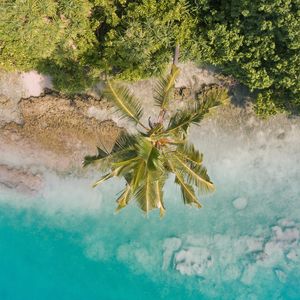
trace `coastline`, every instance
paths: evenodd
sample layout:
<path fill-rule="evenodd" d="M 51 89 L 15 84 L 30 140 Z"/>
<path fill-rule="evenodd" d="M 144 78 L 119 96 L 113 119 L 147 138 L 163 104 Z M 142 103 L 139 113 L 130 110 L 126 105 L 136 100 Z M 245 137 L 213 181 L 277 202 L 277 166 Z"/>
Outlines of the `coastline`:
<path fill-rule="evenodd" d="M 51 84 L 48 78 L 32 72 L 23 74 L 0 74 L 0 183 L 2 187 L 13 189 L 28 194 L 36 192 L 43 187 L 44 173 L 49 171 L 56 173 L 60 176 L 71 174 L 79 177 L 84 175 L 81 165 L 84 155 L 96 153 L 96 146 L 104 147 L 109 150 L 113 145 L 117 137 L 123 128 L 127 130 L 133 127 L 117 117 L 109 103 L 100 97 L 101 83 L 88 93 L 71 98 L 50 90 Z M 232 103 L 224 107 L 217 108 L 215 112 L 204 120 L 199 127 L 192 129 L 192 139 L 199 141 L 199 147 L 205 156 L 211 157 L 209 146 L 225 136 L 230 141 L 233 136 L 245 143 L 256 140 L 260 133 L 266 138 L 277 138 L 283 145 L 287 132 L 294 128 L 300 129 L 300 118 L 296 117 L 292 118 L 282 114 L 263 120 L 259 119 L 252 110 L 251 105 L 244 99 L 247 95 L 241 86 L 232 91 Z M 187 96 L 177 97 L 174 109 L 180 109 L 186 99 L 204 85 L 221 82 L 218 76 L 210 71 L 198 68 L 191 64 L 180 65 L 182 71 L 176 86 L 178 90 L 183 89 L 187 92 Z M 155 79 L 149 79 L 126 85 L 142 100 L 146 111 L 145 116 L 153 114 L 156 108 L 148 105 L 152 98 Z M 10 91 L 12 87 L 16 88 L 14 94 Z M 8 80 L 11 75 L 12 81 Z"/>

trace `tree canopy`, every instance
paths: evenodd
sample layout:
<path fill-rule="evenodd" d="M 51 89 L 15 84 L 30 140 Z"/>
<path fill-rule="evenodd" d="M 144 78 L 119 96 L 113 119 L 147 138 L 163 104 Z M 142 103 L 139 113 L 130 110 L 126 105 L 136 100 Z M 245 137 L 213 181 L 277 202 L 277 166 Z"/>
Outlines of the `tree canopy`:
<path fill-rule="evenodd" d="M 277 106 L 292 110 L 299 110 L 300 106 L 300 17 L 300 0 L 245 0 L 241 1 L 235 0 L 206 1 L 196 0 L 194 11 L 198 19 L 196 48 L 195 55 L 198 61 L 205 61 L 218 66 L 225 72 L 234 76 L 251 89 L 262 91 L 266 99 L 270 99 L 267 92 L 272 92 L 272 99 Z"/>
<path fill-rule="evenodd" d="M 142 121 L 143 109 L 139 100 L 126 88 L 115 82 L 108 80 L 103 95 L 114 104 L 121 116 L 132 122 L 138 129 L 137 134 L 130 134 L 123 132 L 119 137 L 111 152 L 98 148 L 98 154 L 94 156 L 86 156 L 84 160 L 84 166 L 92 165 L 105 174 L 93 185 L 96 186 L 114 177 L 123 177 L 126 183 L 124 188 L 117 200 L 117 210 L 124 208 L 131 200 L 135 200 L 141 209 L 146 213 L 153 209 L 158 208 L 162 217 L 165 211 L 165 206 L 163 198 L 163 189 L 168 178 L 172 174 L 181 191 L 183 202 L 201 208 L 196 192 L 206 192 L 213 191 L 214 187 L 203 164 L 203 155 L 188 140 L 188 129 L 193 124 L 199 124 L 205 115 L 214 107 L 229 99 L 227 92 L 224 88 L 213 88 L 205 92 L 195 101 L 181 110 L 170 109 L 174 103 L 174 84 L 180 70 L 177 66 L 173 64 L 170 75 L 158 81 L 155 90 L 155 104 L 161 109 L 154 124 L 150 120 L 147 126 Z"/>
<path fill-rule="evenodd" d="M 233 76 L 259 94 L 258 112 L 272 113 L 278 109 L 284 109 L 295 112 L 300 112 L 300 0 L 136 0 L 38 0 L 2 0 L 0 12 L 0 67 L 7 70 L 24 70 L 35 69 L 53 76 L 56 87 L 62 91 L 71 92 L 80 91 L 89 86 L 101 71 L 118 78 L 134 80 L 160 74 L 164 71 L 166 66 L 171 60 L 171 54 L 176 43 L 181 44 L 181 60 L 193 60 L 200 64 L 208 63 L 217 66 L 222 72 Z"/>

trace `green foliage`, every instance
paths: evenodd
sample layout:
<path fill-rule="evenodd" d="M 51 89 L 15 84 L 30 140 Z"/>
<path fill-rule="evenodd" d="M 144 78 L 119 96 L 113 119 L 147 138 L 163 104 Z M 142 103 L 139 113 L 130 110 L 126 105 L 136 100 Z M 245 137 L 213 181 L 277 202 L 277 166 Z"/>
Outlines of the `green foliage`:
<path fill-rule="evenodd" d="M 103 41 L 101 53 L 112 71 L 117 74 L 119 78 L 133 80 L 160 74 L 169 62 L 176 42 L 180 42 L 183 56 L 187 52 L 190 46 L 193 27 L 195 23 L 189 11 L 188 6 L 185 0 L 144 0 L 140 1 L 122 1 L 126 3 L 126 7 L 123 6 L 118 10 L 119 18 L 109 19 L 101 25 L 107 29 L 106 35 L 101 40 Z"/>
<path fill-rule="evenodd" d="M 96 82 L 99 77 L 100 70 L 83 65 L 78 62 L 74 60 L 68 59 L 58 62 L 53 61 L 49 59 L 41 60 L 36 69 L 44 74 L 51 74 L 54 87 L 58 90 L 70 95 L 80 93 L 85 90 L 91 86 Z"/>
<path fill-rule="evenodd" d="M 103 94 L 107 99 L 114 103 L 115 107 L 121 112 L 123 116 L 131 121 L 135 122 L 135 124 L 140 124 L 140 119 L 143 113 L 142 107 L 141 106 L 139 102 L 131 92 L 126 88 L 117 86 L 112 82 L 108 80 L 105 88 Z"/>
<path fill-rule="evenodd" d="M 276 114 L 280 111 L 277 107 L 273 99 L 272 98 L 272 94 L 270 91 L 266 91 L 258 94 L 254 107 L 254 109 L 257 115 L 263 118 L 267 118 L 268 117 Z"/>
<path fill-rule="evenodd" d="M 204 96 L 192 106 L 187 107 L 184 111 L 171 114 L 168 121 L 165 118 L 171 99 L 170 91 L 174 90 L 174 82 L 179 73 L 178 67 L 173 66 L 170 75 L 158 82 L 157 90 L 159 96 L 156 100 L 156 105 L 159 105 L 161 109 L 155 124 L 149 124 L 150 129 L 140 122 L 141 108 L 137 99 L 127 91 L 108 81 L 105 94 L 114 104 L 119 111 L 130 120 L 142 126 L 136 135 L 122 134 L 117 141 L 116 145 L 109 154 L 98 148 L 98 155 L 85 157 L 84 166 L 95 165 L 99 171 L 107 172 L 93 185 L 96 186 L 113 177 L 123 177 L 127 184 L 117 200 L 118 205 L 117 211 L 125 207 L 133 198 L 142 210 L 146 213 L 153 209 L 158 208 L 162 217 L 165 211 L 165 206 L 163 200 L 163 188 L 168 177 L 172 174 L 175 178 L 175 184 L 180 186 L 183 203 L 201 207 L 195 192 L 209 192 L 214 190 L 214 186 L 209 177 L 206 169 L 203 165 L 203 156 L 187 139 L 188 130 L 192 123 L 198 124 L 213 106 L 220 104 L 219 94 L 210 92 L 210 96 Z"/>
<path fill-rule="evenodd" d="M 296 0 L 229 0 L 214 1 L 210 0 L 197 0 L 190 3 L 194 6 L 194 15 L 198 18 L 197 39 L 193 54 L 200 62 L 208 62 L 221 67 L 223 71 L 234 76 L 253 90 L 268 90 L 276 95 L 274 103 L 277 107 L 284 104 L 285 108 L 290 110 L 291 106 L 299 112 L 299 101 L 300 83 L 299 79 L 300 71 L 300 2 Z"/>
<path fill-rule="evenodd" d="M 225 74 L 230 74 L 252 90 L 271 92 L 274 105 L 296 113 L 300 111 L 300 0 L 119 0 L 2 0 L 0 11 L 0 68 L 8 70 L 26 70 L 35 69 L 53 76 L 56 88 L 71 93 L 80 91 L 90 85 L 101 71 L 119 79 L 134 80 L 156 75 L 163 73 L 170 61 L 175 45 L 180 44 L 181 60 L 194 60 L 202 64 L 207 63 L 215 65 Z"/>
<path fill-rule="evenodd" d="M 94 33 L 97 23 L 90 18 L 92 7 L 88 0 L 62 0 L 56 1 L 52 0 L 48 1 L 20 0 L 6 0 L 1 2 L 0 17 L 0 48 L 1 54 L 0 67 L 11 71 L 36 69 L 41 72 L 49 74 L 53 76 L 54 82 L 58 89 L 68 92 L 78 91 L 86 85 L 84 78 L 84 69 L 95 69 L 98 64 L 91 64 L 91 58 L 96 56 L 97 51 L 95 49 L 97 41 Z"/>

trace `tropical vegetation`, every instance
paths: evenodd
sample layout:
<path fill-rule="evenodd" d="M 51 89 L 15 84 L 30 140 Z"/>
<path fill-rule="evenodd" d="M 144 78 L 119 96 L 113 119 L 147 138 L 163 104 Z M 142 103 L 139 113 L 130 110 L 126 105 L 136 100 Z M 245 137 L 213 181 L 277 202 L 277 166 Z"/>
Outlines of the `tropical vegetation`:
<path fill-rule="evenodd" d="M 117 140 L 115 145 L 111 152 L 98 148 L 98 155 L 85 157 L 84 166 L 92 165 L 105 174 L 93 186 L 98 185 L 113 177 L 121 177 L 125 179 L 126 185 L 117 200 L 117 211 L 125 207 L 131 200 L 135 199 L 141 209 L 146 213 L 153 209 L 158 208 L 162 217 L 165 211 L 165 206 L 163 198 L 163 187 L 172 173 L 176 184 L 181 188 L 183 203 L 201 207 L 196 193 L 214 191 L 214 185 L 210 179 L 203 164 L 203 155 L 188 140 L 188 129 L 193 124 L 198 124 L 210 110 L 228 98 L 227 91 L 222 88 L 214 87 L 206 91 L 199 97 L 180 111 L 172 110 L 174 91 L 174 83 L 179 73 L 179 69 L 174 63 L 171 72 L 168 76 L 158 81 L 155 91 L 155 103 L 159 108 L 159 113 L 155 122 L 149 121 L 147 125 L 142 122 L 143 111 L 140 101 L 125 87 L 113 81 L 108 80 L 103 95 L 112 102 L 123 117 L 134 124 L 138 129 L 137 134 L 122 133 Z"/>
<path fill-rule="evenodd" d="M 134 0 L 2 0 L 0 11 L 0 68 L 8 70 L 27 70 L 34 69 L 53 76 L 55 87 L 63 92 L 72 93 L 79 92 L 92 85 L 101 72 L 117 78 L 134 80 L 162 74 L 169 63 L 175 43 L 181 44 L 181 60 L 192 60 L 201 65 L 208 64 L 216 66 L 220 72 L 231 75 L 254 91 L 259 100 L 256 105 L 259 112 L 272 114 L 279 109 L 297 113 L 300 111 L 300 4 L 299 0 Z"/>

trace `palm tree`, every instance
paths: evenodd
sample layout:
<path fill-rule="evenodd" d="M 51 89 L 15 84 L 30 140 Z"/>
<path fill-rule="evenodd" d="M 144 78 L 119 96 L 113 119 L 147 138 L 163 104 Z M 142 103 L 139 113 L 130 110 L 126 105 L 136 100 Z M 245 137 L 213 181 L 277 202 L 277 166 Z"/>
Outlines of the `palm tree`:
<path fill-rule="evenodd" d="M 181 70 L 173 63 L 170 75 L 158 82 L 155 91 L 155 104 L 161 108 L 156 122 L 152 124 L 150 118 L 147 126 L 141 122 L 143 110 L 139 101 L 128 89 L 108 80 L 104 92 L 104 96 L 113 103 L 122 116 L 135 124 L 138 130 L 138 134 L 131 134 L 124 132 L 119 136 L 111 152 L 98 148 L 98 154 L 94 156 L 86 156 L 83 162 L 84 166 L 93 165 L 105 174 L 95 183 L 94 187 L 113 177 L 123 177 L 126 183 L 117 200 L 117 211 L 123 208 L 132 200 L 136 200 L 140 208 L 146 213 L 155 208 L 159 208 L 161 217 L 165 212 L 165 207 L 163 199 L 163 188 L 170 174 L 175 174 L 175 184 L 179 185 L 184 203 L 194 205 L 199 208 L 201 207 L 196 195 L 196 190 L 200 192 L 209 192 L 214 190 L 214 185 L 210 179 L 203 164 L 203 156 L 187 139 L 188 130 L 191 124 L 198 124 L 209 111 L 213 107 L 220 103 L 220 95 L 217 90 L 204 93 L 197 101 L 178 112 L 170 113 L 170 105 L 174 91 L 174 83 Z"/>

